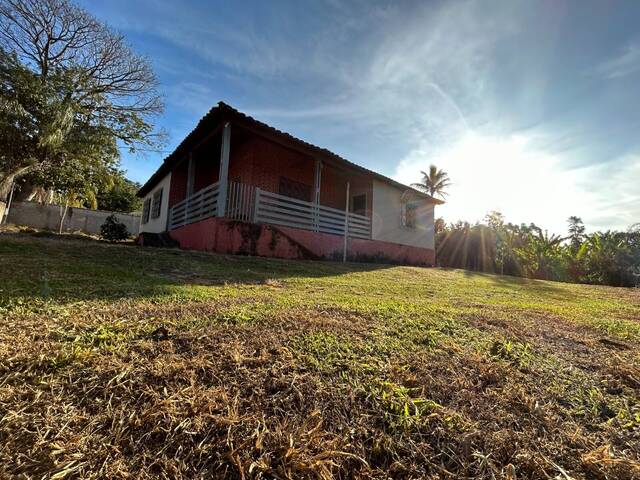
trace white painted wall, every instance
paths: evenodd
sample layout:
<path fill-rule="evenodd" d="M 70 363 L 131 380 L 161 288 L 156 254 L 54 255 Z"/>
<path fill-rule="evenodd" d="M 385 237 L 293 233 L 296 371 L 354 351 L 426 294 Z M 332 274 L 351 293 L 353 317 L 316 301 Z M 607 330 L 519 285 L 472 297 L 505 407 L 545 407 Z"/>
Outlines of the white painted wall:
<path fill-rule="evenodd" d="M 145 224 L 140 223 L 140 228 L 139 232 L 159 233 L 167 230 L 168 205 L 169 199 L 169 193 L 171 178 L 171 173 L 170 173 L 162 179 L 143 199 L 143 204 L 149 198 L 152 202 L 153 195 L 158 189 L 163 188 L 160 216 L 158 218 L 152 219 L 150 214 L 149 221 Z"/>
<path fill-rule="evenodd" d="M 435 245 L 434 230 L 434 205 L 419 197 L 415 196 L 411 203 L 418 203 L 416 214 L 416 228 L 403 227 L 401 213 L 402 209 L 401 198 L 405 190 L 377 180 L 373 180 L 373 204 L 372 227 L 372 239 L 419 247 L 434 249 Z"/>

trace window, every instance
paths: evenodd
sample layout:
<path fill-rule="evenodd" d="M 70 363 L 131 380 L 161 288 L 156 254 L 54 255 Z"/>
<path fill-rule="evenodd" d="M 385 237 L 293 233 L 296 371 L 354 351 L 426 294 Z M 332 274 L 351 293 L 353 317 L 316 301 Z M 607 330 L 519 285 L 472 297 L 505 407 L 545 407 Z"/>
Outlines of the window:
<path fill-rule="evenodd" d="M 403 226 L 409 228 L 416 228 L 416 215 L 417 205 L 408 203 L 402 203 L 402 217 L 401 221 Z"/>
<path fill-rule="evenodd" d="M 142 220 L 142 224 L 144 224 L 148 223 L 149 219 L 150 210 L 151 198 L 146 198 L 143 205 Z"/>
<path fill-rule="evenodd" d="M 352 197 L 352 213 L 363 215 L 366 215 L 367 198 L 366 194 L 360 194 Z"/>
<path fill-rule="evenodd" d="M 160 189 L 153 193 L 153 201 L 151 211 L 151 219 L 155 219 L 159 217 L 161 212 L 161 206 L 163 189 L 161 187 Z"/>
<path fill-rule="evenodd" d="M 279 185 L 279 189 L 278 194 L 301 200 L 309 202 L 311 201 L 311 188 L 310 186 L 284 177 L 280 177 Z"/>

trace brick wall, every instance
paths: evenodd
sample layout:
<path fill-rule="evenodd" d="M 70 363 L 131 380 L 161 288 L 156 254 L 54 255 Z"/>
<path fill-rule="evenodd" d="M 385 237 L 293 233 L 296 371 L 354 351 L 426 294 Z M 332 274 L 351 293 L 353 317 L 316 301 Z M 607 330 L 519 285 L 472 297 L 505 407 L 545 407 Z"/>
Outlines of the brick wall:
<path fill-rule="evenodd" d="M 169 194 L 169 208 L 184 199 L 186 195 L 187 183 L 188 161 L 184 161 L 176 166 L 172 172 Z"/>

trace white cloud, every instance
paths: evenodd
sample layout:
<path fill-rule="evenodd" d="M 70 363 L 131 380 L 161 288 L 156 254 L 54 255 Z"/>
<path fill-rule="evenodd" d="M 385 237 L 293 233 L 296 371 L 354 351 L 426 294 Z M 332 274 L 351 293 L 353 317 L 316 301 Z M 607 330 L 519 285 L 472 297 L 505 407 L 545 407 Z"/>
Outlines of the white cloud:
<path fill-rule="evenodd" d="M 612 58 L 600 64 L 596 69 L 597 72 L 607 79 L 617 79 L 640 71 L 640 43 L 637 42 L 629 44 L 618 54 Z"/>

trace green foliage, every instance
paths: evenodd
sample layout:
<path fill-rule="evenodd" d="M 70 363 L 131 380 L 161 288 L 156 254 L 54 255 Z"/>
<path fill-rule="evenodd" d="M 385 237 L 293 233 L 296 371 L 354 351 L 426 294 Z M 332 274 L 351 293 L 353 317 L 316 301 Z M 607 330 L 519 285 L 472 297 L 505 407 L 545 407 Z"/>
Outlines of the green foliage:
<path fill-rule="evenodd" d="M 428 173 L 423 171 L 420 172 L 422 176 L 421 182 L 412 184 L 412 187 L 416 188 L 432 196 L 437 196 L 444 198 L 447 194 L 446 190 L 451 184 L 448 174 L 443 170 L 439 169 L 434 165 L 430 165 Z"/>
<path fill-rule="evenodd" d="M 6 197 L 13 181 L 30 174 L 32 183 L 55 191 L 64 198 L 71 197 L 72 202 L 94 203 L 98 179 L 112 172 L 119 159 L 118 143 L 133 149 L 138 146 L 156 144 L 158 137 L 154 135 L 150 119 L 162 110 L 162 105 L 156 91 L 156 80 L 146 59 L 134 55 L 124 43 L 122 37 L 67 0 L 18 0 L 3 3 L 0 12 L 0 98 L 0 200 Z"/>
<path fill-rule="evenodd" d="M 109 241 L 114 242 L 126 240 L 129 236 L 129 232 L 124 224 L 120 222 L 114 214 L 112 214 L 106 218 L 104 222 L 101 227 L 101 237 Z"/>
<path fill-rule="evenodd" d="M 492 273 L 498 273 L 539 279 L 620 286 L 635 286 L 640 284 L 640 230 L 633 228 L 626 232 L 597 232 L 587 235 L 579 217 L 569 217 L 569 235 L 565 237 L 550 234 L 534 224 L 524 225 L 505 223 L 501 212 L 491 212 L 486 216 L 483 224 L 472 224 L 460 222 L 442 227 L 435 237 L 438 263 L 442 266 Z"/>
<path fill-rule="evenodd" d="M 533 360 L 533 355 L 530 344 L 503 339 L 494 341 L 490 348 L 490 353 L 492 356 L 500 358 L 513 364 L 520 368 L 527 368 Z"/>
<path fill-rule="evenodd" d="M 383 415 L 388 425 L 393 428 L 400 428 L 405 429 L 419 426 L 428 422 L 430 418 L 434 417 L 439 415 L 443 407 L 435 401 L 418 396 L 419 389 L 411 388 L 388 381 L 382 381 L 371 388 L 371 393 L 383 409 Z"/>
<path fill-rule="evenodd" d="M 118 171 L 112 177 L 110 184 L 99 189 L 96 196 L 97 202 L 97 208 L 104 210 L 129 213 L 141 210 L 142 199 L 135 195 L 140 187 L 138 183 L 128 180 L 122 173 Z"/>

